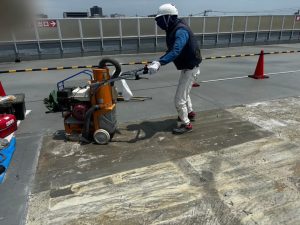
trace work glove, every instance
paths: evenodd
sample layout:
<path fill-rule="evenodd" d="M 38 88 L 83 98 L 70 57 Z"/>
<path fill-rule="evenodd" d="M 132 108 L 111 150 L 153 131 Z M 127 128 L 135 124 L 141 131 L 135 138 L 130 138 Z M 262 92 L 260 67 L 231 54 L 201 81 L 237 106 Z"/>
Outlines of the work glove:
<path fill-rule="evenodd" d="M 148 73 L 151 75 L 157 73 L 161 65 L 160 62 L 156 61 L 153 61 L 152 63 L 148 65 Z"/>

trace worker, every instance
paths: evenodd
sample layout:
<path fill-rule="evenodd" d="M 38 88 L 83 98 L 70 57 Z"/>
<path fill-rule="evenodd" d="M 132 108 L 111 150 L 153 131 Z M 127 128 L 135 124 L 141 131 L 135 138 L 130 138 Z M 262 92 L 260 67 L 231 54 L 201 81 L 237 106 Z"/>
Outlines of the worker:
<path fill-rule="evenodd" d="M 196 39 L 192 31 L 184 21 L 178 18 L 178 10 L 173 4 L 164 4 L 159 7 L 158 13 L 155 19 L 158 26 L 159 27 L 166 32 L 166 42 L 168 50 L 159 60 L 155 61 L 148 65 L 149 74 L 154 74 L 159 71 L 160 67 L 173 61 L 177 69 L 181 71 L 181 73 L 175 97 L 175 104 L 178 114 L 178 120 L 181 121 L 181 125 L 173 129 L 173 134 L 182 134 L 193 131 L 191 121 L 195 121 L 196 114 L 193 110 L 190 95 L 191 88 L 197 77 L 200 73 L 199 65 L 202 60 L 200 49 Z"/>

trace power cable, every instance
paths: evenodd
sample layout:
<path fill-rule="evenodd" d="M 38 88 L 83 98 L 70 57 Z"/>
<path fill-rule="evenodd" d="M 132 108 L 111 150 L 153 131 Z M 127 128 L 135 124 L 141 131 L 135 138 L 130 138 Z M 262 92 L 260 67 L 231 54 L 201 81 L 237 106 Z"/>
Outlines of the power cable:
<path fill-rule="evenodd" d="M 210 10 L 204 10 L 203 12 L 192 14 L 190 14 L 190 16 L 194 16 L 201 15 L 207 16 L 207 13 L 215 13 L 232 14 L 255 14 L 266 13 L 279 12 L 277 11 L 284 12 L 291 12 L 291 14 L 294 14 L 294 12 L 299 10 L 300 7 L 295 7 L 291 8 L 285 8 L 269 10 L 255 11 L 228 11 Z"/>

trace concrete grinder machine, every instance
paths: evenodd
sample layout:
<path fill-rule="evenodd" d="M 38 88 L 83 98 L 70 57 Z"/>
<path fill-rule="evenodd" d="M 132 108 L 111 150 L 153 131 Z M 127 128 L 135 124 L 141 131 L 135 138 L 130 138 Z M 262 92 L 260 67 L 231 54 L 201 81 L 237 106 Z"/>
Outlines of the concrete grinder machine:
<path fill-rule="evenodd" d="M 64 119 L 64 125 L 66 137 L 68 140 L 79 141 L 87 143 L 94 141 L 98 144 L 107 144 L 113 137 L 116 132 L 117 127 L 116 106 L 118 94 L 115 87 L 114 82 L 124 79 L 134 78 L 135 79 L 140 79 L 140 75 L 147 74 L 148 72 L 147 65 L 143 68 L 122 73 L 120 64 L 116 60 L 108 58 L 103 58 L 99 63 L 99 68 L 93 70 L 92 74 L 90 74 L 90 79 L 85 87 L 70 87 L 58 86 L 57 98 L 59 106 L 62 110 L 62 114 Z M 113 73 L 111 76 L 108 66 L 112 66 L 115 68 Z"/>

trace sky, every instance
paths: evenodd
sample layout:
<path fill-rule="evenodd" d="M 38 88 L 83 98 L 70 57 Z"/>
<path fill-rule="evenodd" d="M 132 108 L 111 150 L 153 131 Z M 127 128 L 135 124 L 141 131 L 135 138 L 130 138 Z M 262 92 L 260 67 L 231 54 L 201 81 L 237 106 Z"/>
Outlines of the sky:
<path fill-rule="evenodd" d="M 153 0 L 37 0 L 37 6 L 40 12 L 46 14 L 51 18 L 61 18 L 64 11 L 81 11 L 85 12 L 95 5 L 102 7 L 104 15 L 109 15 L 115 13 L 125 14 L 127 16 L 145 16 L 156 13 L 159 6 L 165 3 L 174 3 L 179 10 L 179 14 L 183 16 L 199 14 L 205 10 L 219 11 L 210 13 L 207 15 L 235 15 L 238 11 L 242 14 L 246 12 L 251 15 L 254 12 L 265 15 L 274 14 L 290 14 L 295 12 L 300 9 L 300 0 L 211 0 L 207 1 L 199 0 L 175 0 L 171 1 Z"/>

